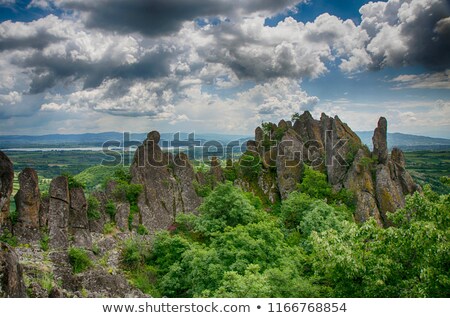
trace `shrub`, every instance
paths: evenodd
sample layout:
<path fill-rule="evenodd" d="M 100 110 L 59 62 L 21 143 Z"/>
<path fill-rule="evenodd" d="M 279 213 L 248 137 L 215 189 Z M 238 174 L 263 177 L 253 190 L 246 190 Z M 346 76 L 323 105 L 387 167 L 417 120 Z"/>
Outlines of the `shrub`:
<path fill-rule="evenodd" d="M 106 203 L 105 210 L 106 212 L 110 217 L 113 221 L 115 219 L 116 211 L 116 207 L 115 203 L 111 200 L 108 200 L 107 205 Z"/>
<path fill-rule="evenodd" d="M 257 222 L 258 218 L 258 212 L 246 196 L 243 191 L 235 187 L 229 182 L 226 183 L 218 185 L 216 189 L 208 196 L 199 208 L 201 214 L 197 224 L 197 229 L 201 232 L 206 233 L 210 233 L 223 230 L 226 226 L 235 226 L 239 224 L 247 224 L 251 222 Z"/>
<path fill-rule="evenodd" d="M 68 179 L 68 185 L 69 189 L 71 189 L 80 188 L 85 189 L 85 185 L 81 182 L 80 182 L 71 174 L 66 172 L 66 173 L 61 174 Z"/>
<path fill-rule="evenodd" d="M 147 235 L 149 234 L 149 230 L 142 224 L 139 224 L 139 225 L 137 229 L 137 233 L 140 235 Z"/>
<path fill-rule="evenodd" d="M 47 233 L 43 233 L 41 237 L 40 244 L 41 249 L 44 251 L 48 251 L 49 249 L 49 235 Z"/>
<path fill-rule="evenodd" d="M 84 249 L 73 247 L 69 249 L 69 263 L 72 265 L 73 273 L 80 273 L 92 266 L 92 263 L 87 253 Z"/>
<path fill-rule="evenodd" d="M 115 223 L 113 222 L 109 222 L 105 224 L 103 228 L 103 234 L 109 234 L 113 233 L 113 232 L 115 228 Z"/>
<path fill-rule="evenodd" d="M 19 218 L 19 214 L 17 210 L 15 208 L 12 212 L 11 210 L 9 214 L 9 218 L 10 220 L 12 225 L 18 224 L 17 223 Z"/>
<path fill-rule="evenodd" d="M 87 200 L 88 205 L 87 214 L 89 220 L 96 220 L 100 219 L 101 215 L 99 209 L 100 204 L 98 200 L 94 197 L 93 196 L 89 196 Z"/>
<path fill-rule="evenodd" d="M 18 242 L 17 237 L 16 237 L 11 233 L 7 230 L 4 230 L 3 233 L 0 234 L 0 241 L 6 243 L 11 246 L 13 247 L 17 246 Z"/>
<path fill-rule="evenodd" d="M 260 158 L 258 154 L 248 151 L 247 152 L 243 154 L 239 161 L 239 168 L 241 173 L 243 177 L 249 180 L 256 180 L 262 169 L 261 166 L 261 162 Z"/>
<path fill-rule="evenodd" d="M 212 189 L 212 184 L 207 182 L 207 183 L 203 185 L 201 184 L 196 180 L 194 180 L 193 183 L 193 185 L 197 195 L 204 198 L 206 197 L 211 193 Z"/>
<path fill-rule="evenodd" d="M 308 166 L 304 165 L 304 169 L 302 182 L 299 186 L 300 192 L 308 194 L 311 198 L 322 199 L 328 198 L 332 192 L 331 186 L 328 184 L 326 175 L 318 171 L 314 170 Z"/>
<path fill-rule="evenodd" d="M 132 270 L 136 270 L 142 265 L 144 265 L 149 256 L 149 248 L 141 241 L 134 239 L 129 239 L 125 241 L 122 248 L 120 260 L 122 265 L 126 268 Z"/>

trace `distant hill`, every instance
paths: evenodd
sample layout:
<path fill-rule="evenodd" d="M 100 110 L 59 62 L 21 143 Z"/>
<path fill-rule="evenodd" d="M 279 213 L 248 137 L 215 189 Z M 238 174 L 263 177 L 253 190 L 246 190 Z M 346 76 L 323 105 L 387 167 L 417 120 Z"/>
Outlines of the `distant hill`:
<path fill-rule="evenodd" d="M 387 140 L 389 148 L 397 147 L 405 151 L 430 150 L 441 150 L 450 149 L 450 139 L 441 138 L 437 138 L 422 136 L 399 133 L 387 133 Z M 356 132 L 360 138 L 363 144 L 366 144 L 370 148 L 372 148 L 372 141 L 373 131 L 363 131 L 361 132 Z"/>
<path fill-rule="evenodd" d="M 122 141 L 124 137 L 122 133 L 114 132 L 106 132 L 102 133 L 70 134 L 64 135 L 60 134 L 56 134 L 37 136 L 24 136 L 18 135 L 0 136 L 0 149 L 23 148 L 62 148 L 85 147 L 101 147 L 105 141 L 111 140 Z M 445 150 L 450 149 L 450 139 L 436 138 L 398 133 L 388 133 L 387 139 L 389 147 L 398 147 L 405 151 L 428 150 Z M 242 135 L 232 135 L 212 133 L 206 134 L 195 134 L 195 139 L 203 144 L 207 141 L 215 140 L 224 143 L 236 140 L 243 142 L 254 137 Z M 363 143 L 372 148 L 372 138 L 373 132 L 365 131 L 360 132 L 356 132 L 361 139 Z M 174 133 L 161 133 L 161 145 L 166 145 L 168 140 L 174 141 Z M 142 142 L 146 137 L 146 133 L 134 133 L 130 135 L 130 140 Z M 180 133 L 180 140 L 188 140 L 188 133 Z"/>
<path fill-rule="evenodd" d="M 125 134 L 117 132 L 105 132 L 103 133 L 69 134 L 56 134 L 37 136 L 13 135 L 8 135 L 0 136 L 0 149 L 23 148 L 64 148 L 87 147 L 101 147 L 104 142 L 113 140 L 122 142 Z M 227 143 L 234 140 L 243 141 L 248 140 L 250 137 L 243 135 L 234 135 L 207 133 L 195 134 L 195 140 L 203 143 L 214 140 L 223 143 Z M 142 142 L 146 138 L 147 133 L 131 133 L 129 140 Z M 165 142 L 174 140 L 175 133 L 161 133 L 161 143 L 163 146 Z M 178 140 L 188 140 L 188 133 L 181 132 Z"/>

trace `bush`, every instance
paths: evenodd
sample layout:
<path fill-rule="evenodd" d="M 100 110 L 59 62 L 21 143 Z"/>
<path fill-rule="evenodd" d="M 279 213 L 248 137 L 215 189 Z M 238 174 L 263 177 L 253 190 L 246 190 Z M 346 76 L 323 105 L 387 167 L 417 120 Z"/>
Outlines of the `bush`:
<path fill-rule="evenodd" d="M 256 180 L 258 177 L 262 169 L 261 166 L 261 160 L 258 154 L 253 152 L 248 151 L 242 155 L 239 161 L 239 169 L 243 177 L 249 180 Z"/>
<path fill-rule="evenodd" d="M 48 251 L 49 249 L 49 235 L 47 233 L 44 233 L 41 235 L 40 246 L 43 251 Z"/>
<path fill-rule="evenodd" d="M 330 185 L 328 184 L 326 175 L 318 171 L 314 170 L 308 166 L 304 165 L 303 179 L 299 187 L 300 192 L 307 194 L 312 198 L 320 199 L 324 199 L 330 197 L 332 190 Z"/>
<path fill-rule="evenodd" d="M 149 248 L 141 241 L 134 239 L 129 239 L 124 242 L 121 252 L 120 260 L 122 265 L 127 269 L 131 270 L 135 270 L 145 263 L 149 256 Z"/>
<path fill-rule="evenodd" d="M 19 218 L 19 214 L 17 210 L 15 208 L 12 212 L 11 210 L 9 214 L 9 218 L 10 220 L 12 225 L 18 224 L 17 223 Z"/>
<path fill-rule="evenodd" d="M 139 225 L 137 229 L 137 233 L 140 235 L 147 235 L 149 234 L 149 230 L 142 224 L 139 224 Z"/>
<path fill-rule="evenodd" d="M 16 247 L 18 243 L 17 237 L 16 237 L 11 233 L 7 230 L 4 230 L 3 233 L 0 233 L 0 241 L 6 243 L 11 246 L 14 247 Z"/>
<path fill-rule="evenodd" d="M 114 222 L 109 222 L 105 224 L 103 228 L 103 234 L 110 234 L 114 232 L 115 227 L 116 227 Z"/>
<path fill-rule="evenodd" d="M 69 249 L 68 257 L 69 255 L 69 263 L 72 265 L 73 273 L 80 273 L 92 266 L 92 263 L 87 253 L 84 249 L 73 247 Z"/>
<path fill-rule="evenodd" d="M 111 220 L 115 220 L 116 210 L 116 206 L 114 202 L 115 201 L 109 200 L 108 201 L 105 207 L 105 209 L 106 213 L 110 216 Z"/>
<path fill-rule="evenodd" d="M 208 182 L 207 183 L 203 185 L 201 184 L 196 180 L 195 179 L 192 183 L 193 185 L 197 195 L 204 198 L 208 196 L 211 193 L 212 189 L 212 183 Z"/>
<path fill-rule="evenodd" d="M 245 195 L 243 191 L 235 187 L 229 182 L 218 185 L 216 189 L 208 196 L 199 208 L 201 215 L 197 224 L 197 228 L 200 232 L 207 233 L 211 233 L 224 230 L 226 226 L 236 226 L 239 224 L 246 224 L 257 221 L 259 217 L 257 211 Z"/>
<path fill-rule="evenodd" d="M 87 215 L 89 220 L 96 220 L 100 219 L 101 215 L 99 209 L 100 204 L 98 200 L 94 197 L 93 196 L 89 196 L 87 199 L 88 208 L 87 211 Z"/>
<path fill-rule="evenodd" d="M 85 189 L 85 185 L 77 180 L 72 174 L 66 172 L 61 175 L 65 177 L 68 179 L 68 185 L 69 189 L 71 189 L 80 188 Z"/>

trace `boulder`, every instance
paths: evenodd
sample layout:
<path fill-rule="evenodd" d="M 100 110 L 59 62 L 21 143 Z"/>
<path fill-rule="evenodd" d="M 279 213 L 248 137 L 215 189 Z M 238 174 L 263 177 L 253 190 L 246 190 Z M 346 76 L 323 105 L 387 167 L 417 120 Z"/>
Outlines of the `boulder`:
<path fill-rule="evenodd" d="M 9 215 L 10 205 L 10 197 L 13 190 L 14 174 L 13 164 L 9 158 L 0 150 L 0 227 L 5 224 L 7 220 Z"/>
<path fill-rule="evenodd" d="M 19 259 L 13 248 L 6 243 L 0 242 L 0 298 L 23 298 L 27 297 L 25 284 L 23 278 L 23 269 L 21 264 L 19 264 Z"/>
<path fill-rule="evenodd" d="M 387 121 L 385 117 L 380 117 L 377 127 L 374 132 L 372 139 L 373 145 L 373 154 L 380 164 L 386 164 L 388 157 L 387 134 Z"/>

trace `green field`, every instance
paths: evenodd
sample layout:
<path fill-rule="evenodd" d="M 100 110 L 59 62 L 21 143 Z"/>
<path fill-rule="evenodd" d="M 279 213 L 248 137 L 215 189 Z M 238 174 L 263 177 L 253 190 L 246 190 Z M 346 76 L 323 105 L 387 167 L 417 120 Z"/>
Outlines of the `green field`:
<path fill-rule="evenodd" d="M 407 167 L 416 182 L 422 185 L 425 184 L 430 184 L 435 192 L 443 194 L 450 192 L 450 187 L 441 183 L 439 180 L 442 176 L 450 177 L 450 151 L 441 151 L 437 152 L 425 151 L 419 151 L 415 152 L 405 152 L 405 156 Z"/>
<path fill-rule="evenodd" d="M 45 152 L 38 151 L 34 152 L 6 152 L 14 163 L 14 167 L 17 175 L 23 168 L 30 167 L 36 169 L 40 178 L 40 184 L 42 191 L 47 191 L 51 179 L 64 173 L 68 173 L 77 176 L 78 181 L 83 182 L 90 191 L 110 177 L 115 169 L 109 166 L 101 166 L 102 160 L 110 160 L 112 159 L 101 152 L 89 151 L 55 151 Z M 418 151 L 416 152 L 405 152 L 407 167 L 416 181 L 421 184 L 430 184 L 435 191 L 439 193 L 446 193 L 450 192 L 450 187 L 441 183 L 438 179 L 443 176 L 450 176 L 450 151 L 441 151 L 437 152 L 427 151 Z M 128 154 L 129 158 L 132 158 L 132 154 Z M 18 187 L 16 182 L 15 191 Z"/>

